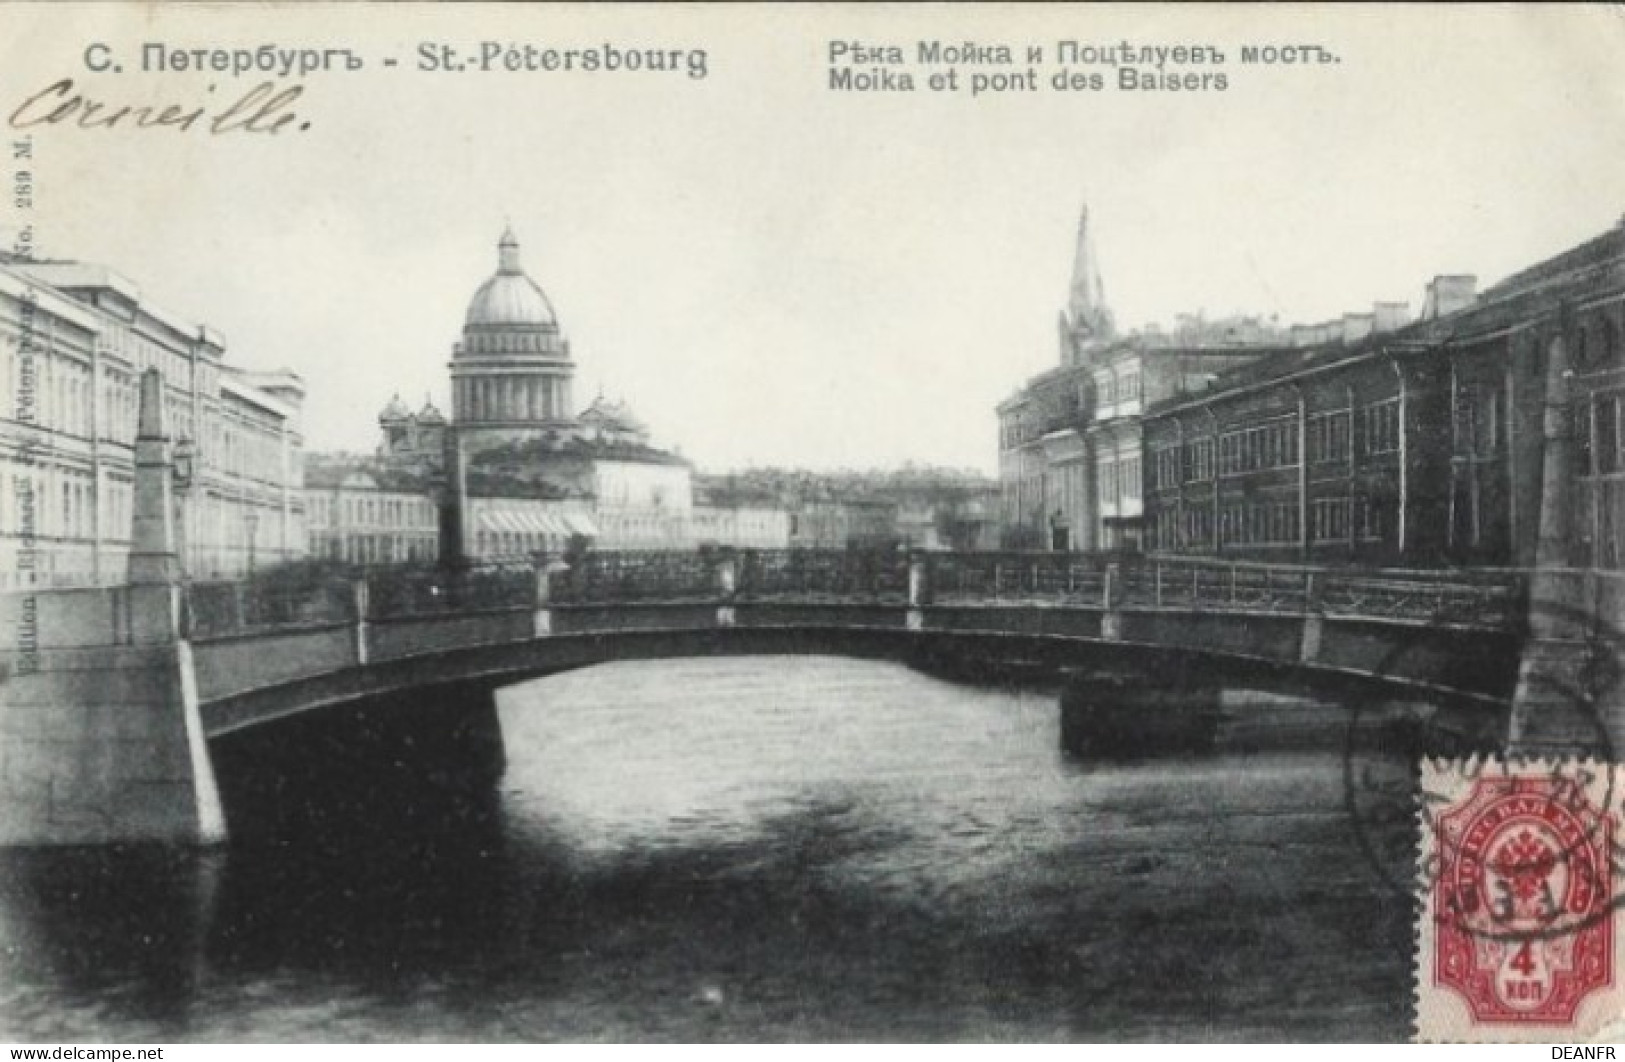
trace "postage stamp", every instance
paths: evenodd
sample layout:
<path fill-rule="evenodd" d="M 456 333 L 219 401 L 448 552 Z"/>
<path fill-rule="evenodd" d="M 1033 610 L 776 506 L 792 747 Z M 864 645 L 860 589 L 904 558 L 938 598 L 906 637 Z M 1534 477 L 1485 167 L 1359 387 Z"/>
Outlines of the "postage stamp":
<path fill-rule="evenodd" d="M 1416 1039 L 1427 1042 L 1537 1042 L 1613 1039 L 1625 1032 L 1625 926 L 1621 926 L 1621 825 L 1616 793 L 1625 773 L 1618 765 L 1586 761 L 1512 761 L 1471 759 L 1423 762 L 1420 788 L 1421 846 L 1417 891 L 1419 903 L 1416 961 Z"/>

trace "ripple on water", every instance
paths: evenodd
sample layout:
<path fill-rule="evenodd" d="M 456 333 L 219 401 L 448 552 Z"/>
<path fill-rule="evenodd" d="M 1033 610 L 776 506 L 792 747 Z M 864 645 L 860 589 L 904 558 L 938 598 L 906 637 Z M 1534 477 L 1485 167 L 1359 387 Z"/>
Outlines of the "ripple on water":
<path fill-rule="evenodd" d="M 497 801 L 471 815 L 346 834 L 343 852 L 305 845 L 231 850 L 221 863 L 110 852 L 33 854 L 0 866 L 0 1035 L 16 1039 L 233 1040 L 1271 1039 L 1404 1038 L 1410 914 L 1365 867 L 1342 813 L 1341 772 L 1335 753 L 1213 758 L 1189 763 L 1083 768 L 1059 757 L 1054 697 L 954 685 L 892 665 L 821 657 L 636 662 L 585 669 L 504 692 L 500 703 L 510 765 Z"/>

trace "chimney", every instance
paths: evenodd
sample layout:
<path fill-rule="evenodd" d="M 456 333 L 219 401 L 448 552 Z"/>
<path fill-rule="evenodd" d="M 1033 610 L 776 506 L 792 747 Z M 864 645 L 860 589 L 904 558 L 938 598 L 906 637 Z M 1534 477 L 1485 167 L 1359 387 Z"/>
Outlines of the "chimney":
<path fill-rule="evenodd" d="M 1453 314 L 1474 302 L 1476 291 L 1476 276 L 1468 274 L 1436 276 L 1427 286 L 1422 316 L 1429 321 Z"/>
<path fill-rule="evenodd" d="M 1375 302 L 1373 306 L 1373 331 L 1380 333 L 1390 332 L 1403 327 L 1410 321 L 1409 302 Z"/>
<path fill-rule="evenodd" d="M 1374 314 L 1344 313 L 1341 324 L 1341 339 L 1343 343 L 1349 344 L 1359 341 L 1372 333 L 1374 322 Z"/>

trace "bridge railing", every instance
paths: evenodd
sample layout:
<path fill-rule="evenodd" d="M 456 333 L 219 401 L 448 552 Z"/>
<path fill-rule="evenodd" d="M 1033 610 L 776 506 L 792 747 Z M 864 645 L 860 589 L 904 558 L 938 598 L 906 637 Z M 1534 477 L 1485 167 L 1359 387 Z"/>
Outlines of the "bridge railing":
<path fill-rule="evenodd" d="M 909 558 L 892 550 L 858 551 L 797 549 L 793 550 L 748 550 L 738 553 L 734 597 L 740 600 L 774 600 L 907 602 L 909 581 Z"/>
<path fill-rule="evenodd" d="M 568 564 L 492 563 L 456 569 L 416 566 L 348 573 L 321 570 L 235 582 L 193 584 L 187 589 L 193 636 L 209 639 L 266 630 L 563 605 L 607 605 L 669 602 L 788 601 L 926 605 L 1051 605 L 1093 608 L 1138 608 L 1295 614 L 1501 627 L 1520 623 L 1527 599 L 1524 576 L 1516 572 L 1420 571 L 1328 569 L 1212 558 L 1044 553 L 908 553 L 897 550 L 792 550 L 597 552 L 571 556 Z"/>
<path fill-rule="evenodd" d="M 1521 575 L 1490 576 L 1455 573 L 1448 579 L 1418 579 L 1411 573 L 1386 573 L 1360 574 L 1328 572 L 1319 577 L 1319 611 L 1331 616 L 1418 620 L 1439 624 L 1499 627 L 1514 626 L 1522 620 L 1526 605 L 1527 582 Z"/>
<path fill-rule="evenodd" d="M 504 563 L 472 566 L 464 569 L 408 568 L 369 573 L 364 581 L 367 619 L 382 620 L 531 607 L 535 601 L 538 572 L 529 564 Z"/>
<path fill-rule="evenodd" d="M 349 579 L 318 578 L 293 581 L 269 579 L 192 583 L 186 589 L 186 611 L 189 632 L 192 638 L 207 639 L 277 630 L 309 628 L 354 623 L 358 617 L 355 596 Z"/>
<path fill-rule="evenodd" d="M 1106 561 L 1098 556 L 1058 553 L 1007 553 L 929 554 L 930 582 L 936 602 L 950 604 L 1037 601 L 1100 606 L 1104 604 Z"/>
<path fill-rule="evenodd" d="M 1327 615 L 1331 617 L 1421 621 L 1486 626 L 1505 626 L 1518 622 L 1524 609 L 1526 581 L 1521 574 L 1507 571 L 1421 570 L 1341 570 L 1204 558 L 1150 558 L 1118 567 L 1112 602 L 1116 606 L 1228 610 Z"/>
<path fill-rule="evenodd" d="M 1119 567 L 1121 591 L 1113 593 L 1113 604 L 1146 607 L 1195 609 L 1218 608 L 1241 611 L 1280 612 L 1303 612 L 1309 610 L 1315 572 L 1311 570 L 1193 558 L 1169 559 L 1156 558 Z"/>
<path fill-rule="evenodd" d="M 710 556 L 694 551 L 630 551 L 586 553 L 572 558 L 571 563 L 550 577 L 548 596 L 550 601 L 567 604 L 602 604 L 713 599 L 720 593 L 718 569 Z"/>

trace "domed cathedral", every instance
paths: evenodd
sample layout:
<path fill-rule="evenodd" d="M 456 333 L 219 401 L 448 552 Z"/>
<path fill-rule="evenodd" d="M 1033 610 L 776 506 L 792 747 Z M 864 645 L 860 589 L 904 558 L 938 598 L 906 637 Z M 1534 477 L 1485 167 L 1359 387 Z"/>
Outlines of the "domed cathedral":
<path fill-rule="evenodd" d="M 681 455 L 652 446 L 647 426 L 622 403 L 601 396 L 577 416 L 571 394 L 575 365 L 550 300 L 522 268 L 519 241 L 510 228 L 499 239 L 497 271 L 474 292 L 449 366 L 454 406 L 449 420 L 428 400 L 414 413 L 395 395 L 380 414 L 379 465 L 393 475 L 413 473 L 424 483 L 449 484 L 448 450 L 459 453 L 467 504 L 459 531 L 466 554 L 481 560 L 524 556 L 533 549 L 558 549 L 567 538 L 586 537 L 600 549 L 678 548 L 692 545 L 692 467 Z"/>
<path fill-rule="evenodd" d="M 467 462 L 467 486 L 473 518 L 464 535 L 471 554 L 489 559 L 536 541 L 510 526 L 519 518 L 569 526 L 604 549 L 672 548 L 691 545 L 692 468 L 681 456 L 652 446 L 646 426 L 623 403 L 600 397 L 577 416 L 571 394 L 575 365 L 550 300 L 522 268 L 519 241 L 510 227 L 498 242 L 498 270 L 473 293 L 450 365 L 455 441 Z"/>
<path fill-rule="evenodd" d="M 498 270 L 477 289 L 467 308 L 461 342 L 454 344 L 450 367 L 454 418 L 465 452 L 471 455 L 495 446 L 554 433 L 554 438 L 575 433 L 571 391 L 574 365 L 552 305 L 540 287 L 522 269 L 519 242 L 510 226 L 498 242 Z"/>

